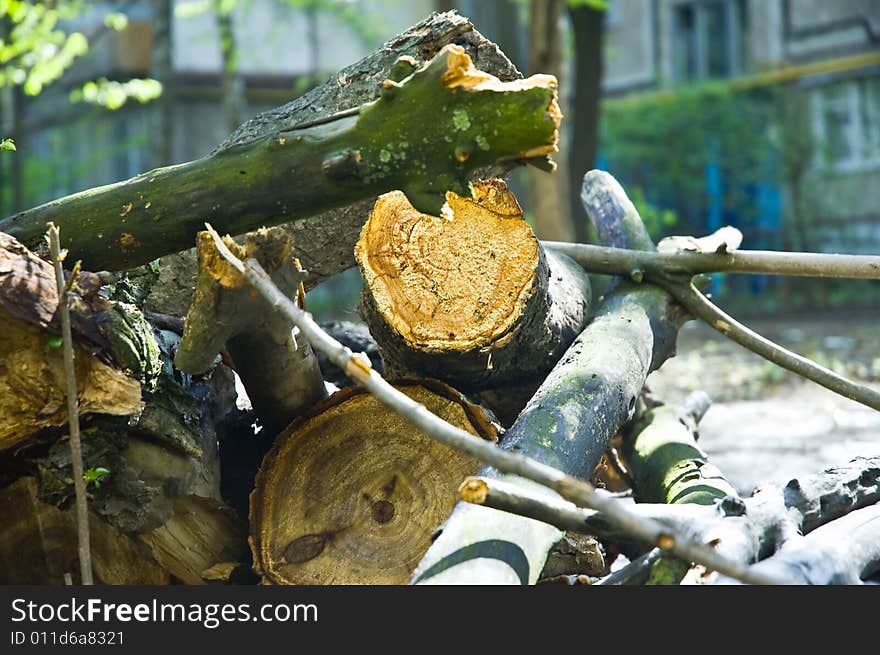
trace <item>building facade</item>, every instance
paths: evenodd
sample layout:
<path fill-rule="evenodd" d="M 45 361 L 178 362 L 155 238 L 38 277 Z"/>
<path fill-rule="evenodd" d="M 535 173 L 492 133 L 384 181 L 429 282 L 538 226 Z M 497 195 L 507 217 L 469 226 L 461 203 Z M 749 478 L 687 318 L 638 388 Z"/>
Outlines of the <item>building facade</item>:
<path fill-rule="evenodd" d="M 760 183 L 749 182 L 758 225 L 745 224 L 746 247 L 802 248 L 859 253 L 880 253 L 880 0 L 610 0 L 606 32 L 604 92 L 610 105 L 642 98 L 659 100 L 703 86 L 726 84 L 758 98 L 783 98 L 783 104 L 768 105 L 767 124 L 759 127 L 768 142 L 788 138 L 789 149 L 779 149 L 778 162 L 771 162 Z M 705 189 L 718 195 L 717 207 L 701 207 L 704 228 L 716 228 L 721 219 L 736 224 L 740 211 L 731 208 L 725 193 L 737 185 L 737 175 L 718 178 L 719 166 L 705 165 Z M 613 158 L 602 162 L 613 170 Z M 759 243 L 749 243 L 750 231 Z"/>
<path fill-rule="evenodd" d="M 5 89 L 15 100 L 3 104 L 2 133 L 15 135 L 18 150 L 14 157 L 0 158 L 0 212 L 4 215 L 72 192 L 128 178 L 154 167 L 190 160 L 207 154 L 232 131 L 226 114 L 220 29 L 212 3 L 189 0 L 120 0 L 88 2 L 89 10 L 65 28 L 83 33 L 89 39 L 89 51 L 59 80 L 34 97 L 27 97 L 18 89 Z M 231 18 L 237 63 L 243 101 L 240 111 L 241 120 L 289 101 L 333 73 L 369 53 L 388 38 L 425 18 L 433 9 L 433 1 L 359 0 L 347 3 L 325 3 L 329 9 L 300 9 L 285 0 L 237 0 Z M 131 100 L 116 112 L 69 100 L 70 94 L 89 81 L 103 78 L 121 82 L 134 78 L 156 78 L 163 84 L 163 96 L 144 105 Z M 118 32 L 106 27 L 104 17 L 114 11 L 125 11 L 128 27 Z"/>

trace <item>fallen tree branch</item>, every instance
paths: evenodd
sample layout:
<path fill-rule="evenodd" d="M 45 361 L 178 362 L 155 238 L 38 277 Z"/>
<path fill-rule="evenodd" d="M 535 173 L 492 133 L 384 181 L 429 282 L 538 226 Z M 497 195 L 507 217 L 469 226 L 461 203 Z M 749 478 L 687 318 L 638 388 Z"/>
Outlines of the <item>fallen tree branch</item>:
<path fill-rule="evenodd" d="M 673 533 L 656 521 L 640 517 L 624 504 L 597 492 L 591 484 L 523 455 L 503 450 L 492 444 L 476 439 L 470 434 L 444 421 L 410 398 L 396 390 L 370 367 L 368 358 L 357 355 L 324 332 L 309 314 L 300 309 L 278 290 L 256 260 L 242 262 L 230 252 L 218 234 L 208 226 L 220 254 L 253 285 L 271 304 L 276 310 L 286 315 L 301 331 L 317 350 L 325 352 L 331 360 L 378 398 L 384 404 L 405 417 L 431 438 L 475 457 L 499 470 L 532 480 L 553 490 L 571 502 L 601 511 L 632 538 L 659 547 L 687 560 L 698 563 L 746 582 L 756 584 L 778 584 L 786 581 L 775 576 L 757 575 L 719 555 L 711 549 L 684 536 Z"/>
<path fill-rule="evenodd" d="M 689 282 L 658 282 L 693 315 L 736 343 L 774 363 L 845 397 L 880 411 L 880 392 L 869 387 L 855 382 L 802 356 L 788 350 L 748 328 L 716 306 Z"/>
<path fill-rule="evenodd" d="M 647 282 L 662 287 L 692 314 L 737 343 L 774 363 L 837 393 L 880 411 L 880 392 L 850 380 L 757 334 L 722 311 L 697 290 L 691 279 L 696 272 L 707 272 L 730 265 L 731 261 L 743 262 L 740 251 L 735 251 L 742 237 L 737 230 L 722 228 L 715 239 L 705 242 L 715 249 L 716 253 L 699 253 L 682 251 L 662 253 L 628 251 L 618 248 L 599 248 L 583 244 L 547 243 L 549 247 L 569 256 L 591 272 L 624 276 L 638 283 Z M 797 254 L 775 253 L 783 256 L 763 259 L 767 267 L 774 266 L 778 272 L 791 270 L 812 274 L 818 270 L 821 263 L 837 276 L 855 276 L 875 279 L 880 277 L 880 257 Z M 600 171 L 590 171 L 585 175 L 581 195 L 585 205 L 631 205 L 624 190 L 611 175 Z M 747 258 L 746 263 L 754 263 L 754 258 Z"/>
<path fill-rule="evenodd" d="M 69 440 L 74 480 L 79 562 L 82 585 L 92 585 L 93 581 L 89 527 L 89 518 L 80 434 L 77 386 L 69 304 L 68 286 L 64 274 L 62 263 L 64 256 L 60 247 L 59 228 L 50 222 L 48 226 L 47 239 L 55 272 L 61 322 L 61 333 L 66 383 L 66 394 L 69 430 Z"/>
<path fill-rule="evenodd" d="M 380 97 L 359 107 L 357 112 L 312 126 L 283 125 L 257 139 L 237 142 L 199 160 L 151 171 L 125 181 L 67 196 L 0 221 L 0 229 L 30 244 L 41 234 L 47 221 L 54 220 L 63 230 L 65 247 L 92 269 L 128 269 L 167 254 L 190 248 L 201 223 L 207 218 L 233 235 L 306 217 L 396 189 L 403 190 L 415 208 L 439 216 L 448 190 L 470 197 L 469 175 L 476 170 L 502 163 L 532 162 L 542 166 L 556 147 L 561 116 L 556 99 L 556 79 L 542 74 L 513 82 L 503 82 L 488 73 L 477 70 L 461 45 L 447 45 L 429 62 L 420 68 L 413 58 L 402 58 L 382 85 Z M 433 120 L 425 121 L 421 109 L 432 111 Z"/>
<path fill-rule="evenodd" d="M 869 507 L 860 509 L 820 527 L 803 537 L 793 537 L 774 555 L 754 565 L 753 570 L 784 576 L 793 580 L 798 584 L 815 585 L 859 585 L 867 578 L 880 570 L 880 503 Z M 721 576 L 716 582 L 723 584 L 737 584 L 736 580 Z"/>
<path fill-rule="evenodd" d="M 646 252 L 592 245 L 551 241 L 541 241 L 544 246 L 571 257 L 590 272 L 633 278 L 640 273 L 646 278 L 677 274 L 738 273 L 750 274 L 861 279 L 880 279 L 880 256 L 738 250 L 733 252 L 691 251 L 667 252 Z"/>
<path fill-rule="evenodd" d="M 743 567 L 770 556 L 788 542 L 860 509 L 880 503 L 880 457 L 855 459 L 843 466 L 829 469 L 820 474 L 792 480 L 782 489 L 766 485 L 745 501 L 729 496 L 713 506 L 642 503 L 629 505 L 627 509 L 633 515 L 661 523 L 677 534 L 684 534 L 697 543 L 712 544 L 718 555 Z M 483 477 L 466 479 L 461 488 L 462 498 L 466 501 L 553 525 L 560 529 L 594 535 L 610 541 L 628 541 L 631 535 L 603 513 L 580 508 L 571 503 L 537 494 L 517 484 Z M 796 578 L 783 575 L 785 582 L 798 582 Z M 780 569 L 774 568 L 770 573 L 780 575 Z M 757 567 L 750 567 L 749 572 L 755 574 Z"/>

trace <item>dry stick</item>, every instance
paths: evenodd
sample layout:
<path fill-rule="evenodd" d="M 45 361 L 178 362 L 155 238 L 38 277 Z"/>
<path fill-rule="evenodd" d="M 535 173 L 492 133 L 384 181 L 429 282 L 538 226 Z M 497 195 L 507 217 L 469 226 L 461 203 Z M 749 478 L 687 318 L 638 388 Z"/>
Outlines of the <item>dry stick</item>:
<path fill-rule="evenodd" d="M 679 273 L 697 274 L 723 272 L 752 274 L 861 279 L 880 279 L 880 256 L 876 256 L 740 250 L 728 253 L 704 252 L 661 252 L 639 251 L 593 245 L 548 241 L 541 241 L 544 246 L 569 256 L 593 273 L 638 277 L 639 271 L 646 277 Z"/>
<path fill-rule="evenodd" d="M 69 423 L 69 435 L 74 481 L 78 539 L 78 549 L 82 585 L 93 585 L 89 529 L 89 522 L 80 433 L 76 376 L 69 306 L 69 298 L 63 271 L 59 230 L 53 223 L 49 223 L 47 238 L 55 271 L 60 313 L 64 364 L 67 387 L 66 393 Z"/>
<path fill-rule="evenodd" d="M 361 384 L 381 402 L 409 420 L 428 436 L 446 445 L 471 455 L 501 471 L 527 478 L 552 489 L 571 502 L 600 511 L 632 537 L 670 552 L 686 560 L 698 563 L 736 579 L 753 584 L 785 584 L 787 580 L 778 576 L 757 575 L 748 568 L 729 561 L 702 544 L 671 532 L 659 522 L 638 517 L 624 504 L 598 493 L 592 485 L 525 456 L 507 451 L 483 441 L 437 417 L 421 405 L 395 389 L 370 367 L 368 357 L 355 354 L 321 329 L 311 316 L 291 302 L 272 282 L 254 259 L 244 263 L 234 256 L 211 226 L 207 225 L 221 255 L 265 297 L 273 307 L 287 316 L 302 332 L 316 350 L 322 351 L 351 377 Z"/>
<path fill-rule="evenodd" d="M 755 332 L 737 321 L 711 302 L 690 283 L 660 282 L 656 281 L 690 312 L 727 337 L 746 348 L 772 362 L 843 396 L 880 411 L 880 392 L 852 381 L 806 358 L 784 348 Z"/>
<path fill-rule="evenodd" d="M 728 272 L 870 279 L 880 279 L 880 257 L 868 256 L 735 251 L 728 253 L 706 253 L 684 252 L 660 253 L 556 242 L 544 242 L 546 246 L 569 256 L 590 272 L 624 276 L 639 282 L 651 282 L 663 288 L 692 314 L 735 342 L 770 361 L 845 397 L 861 403 L 876 410 L 880 410 L 880 392 L 850 380 L 759 335 L 724 312 L 697 290 L 688 278 L 699 273 Z"/>

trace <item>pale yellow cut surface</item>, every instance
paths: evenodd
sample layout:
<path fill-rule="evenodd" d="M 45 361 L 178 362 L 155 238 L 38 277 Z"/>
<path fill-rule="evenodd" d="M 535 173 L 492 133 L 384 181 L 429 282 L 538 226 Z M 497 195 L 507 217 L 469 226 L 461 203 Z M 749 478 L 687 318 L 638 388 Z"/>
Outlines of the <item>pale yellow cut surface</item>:
<path fill-rule="evenodd" d="M 452 211 L 452 220 L 418 213 L 400 191 L 391 192 L 379 198 L 356 246 L 356 255 L 368 289 L 382 318 L 413 347 L 426 350 L 470 350 L 491 344 L 508 334 L 516 324 L 526 302 L 534 290 L 539 259 L 539 245 L 516 200 L 501 179 L 475 183 L 475 199 L 466 199 L 452 193 L 447 193 L 447 201 Z"/>
<path fill-rule="evenodd" d="M 294 423 L 280 436 L 273 451 L 265 458 L 251 500 L 251 544 L 257 566 L 269 584 L 405 584 L 430 544 L 433 531 L 447 517 L 458 499 L 457 488 L 463 479 L 480 469 L 479 461 L 434 441 L 415 429 L 409 421 L 384 406 L 363 390 L 343 390 L 327 401 L 318 415 Z M 486 421 L 468 415 L 460 398 L 447 397 L 417 385 L 397 387 L 446 420 L 480 438 L 496 438 L 494 430 Z"/>

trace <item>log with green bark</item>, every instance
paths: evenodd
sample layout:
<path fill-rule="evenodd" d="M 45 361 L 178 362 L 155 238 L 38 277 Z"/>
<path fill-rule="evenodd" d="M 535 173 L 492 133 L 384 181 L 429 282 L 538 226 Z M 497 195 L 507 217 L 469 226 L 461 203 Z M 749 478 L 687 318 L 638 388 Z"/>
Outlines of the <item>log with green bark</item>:
<path fill-rule="evenodd" d="M 289 103 L 261 114 L 247 121 L 218 147 L 217 151 L 249 143 L 300 123 L 327 118 L 336 113 L 375 100 L 398 58 L 408 55 L 418 61 L 429 61 L 446 45 L 454 43 L 462 47 L 478 68 L 506 82 L 523 77 L 496 45 L 481 35 L 467 19 L 453 11 L 433 15 L 390 40 L 383 46 Z M 299 218 L 282 226 L 294 237 L 293 253 L 309 273 L 304 285 L 309 289 L 323 280 L 355 265 L 354 248 L 362 227 L 375 203 L 375 197 L 346 206 Z M 145 298 L 144 309 L 183 317 L 189 308 L 197 275 L 195 253 L 191 250 L 161 258 L 156 265 L 158 279 Z M 511 162 L 474 173 L 478 176 L 501 174 L 510 167 Z"/>
<path fill-rule="evenodd" d="M 40 241 L 47 222 L 53 221 L 61 228 L 64 248 L 91 269 L 129 269 L 161 256 L 190 248 L 205 221 L 232 235 L 307 217 L 397 189 L 403 190 L 418 210 L 439 216 L 448 190 L 470 196 L 468 177 L 472 171 L 505 162 L 543 162 L 556 148 L 560 115 L 556 99 L 556 79 L 540 75 L 507 83 L 476 69 L 462 46 L 448 45 L 423 66 L 409 56 L 399 59 L 381 86 L 379 98 L 334 116 L 292 125 L 282 122 L 228 143 L 206 157 L 191 162 L 150 171 L 126 181 L 81 192 L 14 215 L 0 222 L 0 229 L 33 246 Z"/>
<path fill-rule="evenodd" d="M 595 317 L 568 349 L 505 435 L 502 446 L 519 452 L 574 476 L 589 479 L 609 441 L 632 416 L 647 375 L 674 353 L 675 338 L 684 317 L 666 293 L 657 287 L 619 281 L 600 304 Z M 468 583 L 534 583 L 554 543 L 560 539 L 561 533 L 552 526 L 484 508 L 459 504 L 413 575 L 413 583 L 445 584 Z M 616 181 L 609 174 L 594 170 L 585 176 L 582 195 L 587 212 L 604 245 L 646 250 L 654 247 L 636 210 Z M 512 476 L 499 476 L 515 485 L 523 482 Z M 492 469 L 484 469 L 483 475 L 496 476 Z"/>
<path fill-rule="evenodd" d="M 680 504 L 714 505 L 723 498 L 732 503 L 740 497 L 716 466 L 709 463 L 707 456 L 696 443 L 697 423 L 708 408 L 711 401 L 704 392 L 694 392 L 679 406 L 659 405 L 646 410 L 626 430 L 622 451 L 632 479 L 634 497 L 638 502 Z M 690 563 L 672 558 L 662 558 L 653 565 L 647 584 L 677 584 L 683 579 L 690 567 Z"/>

